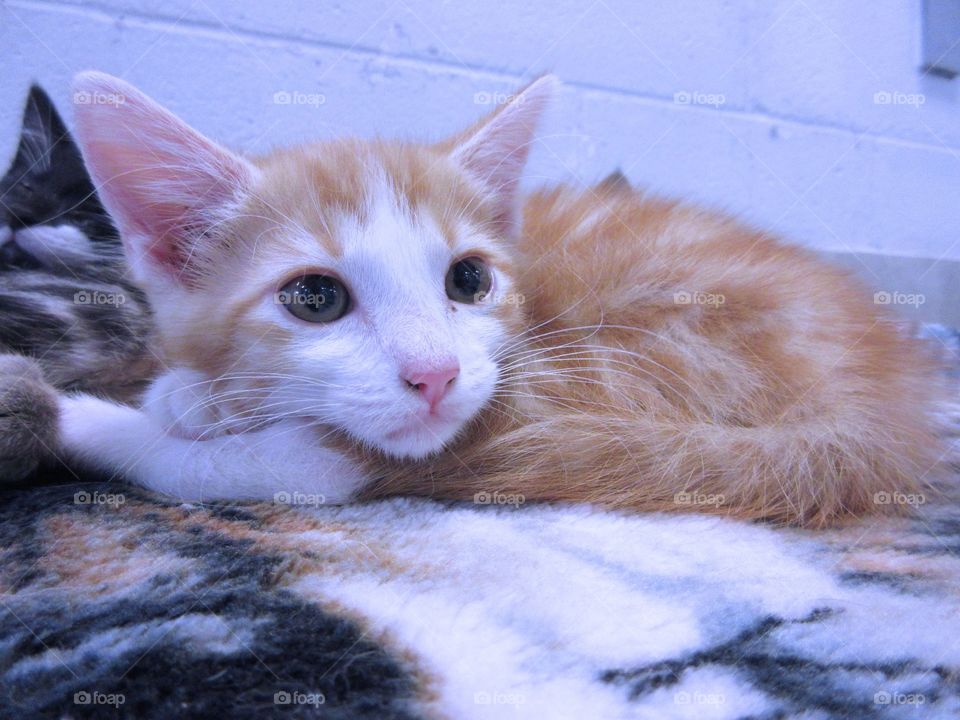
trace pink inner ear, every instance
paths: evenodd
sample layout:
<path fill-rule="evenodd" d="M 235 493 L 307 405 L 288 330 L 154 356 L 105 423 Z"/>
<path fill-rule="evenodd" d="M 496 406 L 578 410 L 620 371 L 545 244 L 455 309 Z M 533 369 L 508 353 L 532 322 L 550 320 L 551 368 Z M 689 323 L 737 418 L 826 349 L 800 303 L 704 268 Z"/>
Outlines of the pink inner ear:
<path fill-rule="evenodd" d="M 103 186 L 102 194 L 109 196 L 111 206 L 123 207 L 123 235 L 126 239 L 142 238 L 138 247 L 128 247 L 128 251 L 135 251 L 147 255 L 154 263 L 171 272 L 182 273 L 189 270 L 188 266 L 194 246 L 202 243 L 209 228 L 219 217 L 218 209 L 223 209 L 235 199 L 240 178 L 214 177 L 207 175 L 185 175 L 165 166 L 160 166 L 123 171 L 113 174 L 113 179 Z M 98 153 L 95 147 L 90 152 Z"/>
<path fill-rule="evenodd" d="M 532 133 L 520 144 L 514 144 L 507 138 L 500 138 L 491 148 L 485 145 L 474 148 L 462 157 L 464 167 L 483 183 L 489 192 L 495 207 L 495 220 L 500 231 L 508 230 L 512 226 L 516 208 L 516 190 L 529 153 L 528 139 Z"/>
<path fill-rule="evenodd" d="M 516 190 L 533 141 L 537 124 L 553 92 L 556 82 L 551 76 L 544 76 L 533 82 L 508 104 L 497 111 L 454 149 L 454 156 L 464 168 L 485 185 L 495 205 L 496 221 L 502 231 L 509 233 L 516 228 Z"/>
<path fill-rule="evenodd" d="M 115 102 L 96 102 L 76 105 L 77 137 L 86 161 L 104 203 L 117 222 L 132 264 L 156 270 L 187 282 L 216 239 L 210 230 L 227 217 L 232 206 L 251 185 L 255 170 L 250 164 L 209 140 L 123 81 L 96 73 L 84 73 L 75 82 L 75 91 L 96 98 L 114 98 Z"/>

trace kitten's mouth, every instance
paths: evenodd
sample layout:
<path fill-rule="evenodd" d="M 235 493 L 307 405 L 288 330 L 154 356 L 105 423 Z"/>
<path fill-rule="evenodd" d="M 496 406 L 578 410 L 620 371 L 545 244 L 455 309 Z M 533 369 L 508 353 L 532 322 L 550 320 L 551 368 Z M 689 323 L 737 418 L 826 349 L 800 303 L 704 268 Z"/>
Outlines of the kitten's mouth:
<path fill-rule="evenodd" d="M 445 445 L 456 433 L 462 423 L 450 417 L 433 414 L 410 416 L 404 424 L 383 434 L 380 446 L 385 453 L 399 457 L 420 458 L 442 450 Z"/>
<path fill-rule="evenodd" d="M 385 433 L 384 437 L 390 440 L 401 440 L 406 437 L 410 437 L 421 433 L 425 434 L 436 433 L 453 424 L 451 419 L 432 413 L 423 415 L 414 415 L 402 426 L 394 429 Z"/>

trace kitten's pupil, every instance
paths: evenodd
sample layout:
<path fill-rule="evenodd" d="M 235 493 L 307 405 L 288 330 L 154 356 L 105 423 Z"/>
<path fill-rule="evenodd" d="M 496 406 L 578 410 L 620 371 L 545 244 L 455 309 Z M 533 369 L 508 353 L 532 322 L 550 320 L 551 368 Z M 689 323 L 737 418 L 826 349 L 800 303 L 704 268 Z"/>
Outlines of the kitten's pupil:
<path fill-rule="evenodd" d="M 349 308 L 349 295 L 342 283 L 334 277 L 317 274 L 310 274 L 293 279 L 282 288 L 278 296 L 279 301 L 286 306 L 289 312 L 300 319 L 313 323 L 331 322 L 342 317 Z"/>
<path fill-rule="evenodd" d="M 445 283 L 448 297 L 455 301 L 468 304 L 472 304 L 483 300 L 490 290 L 492 283 L 492 278 L 486 265 L 480 258 L 465 258 L 454 263 L 448 272 Z"/>

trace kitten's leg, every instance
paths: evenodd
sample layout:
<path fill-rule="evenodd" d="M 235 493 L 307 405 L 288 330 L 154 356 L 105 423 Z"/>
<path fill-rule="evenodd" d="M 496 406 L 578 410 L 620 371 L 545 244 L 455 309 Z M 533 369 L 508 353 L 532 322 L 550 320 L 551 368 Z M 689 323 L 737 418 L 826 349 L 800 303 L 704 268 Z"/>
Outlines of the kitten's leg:
<path fill-rule="evenodd" d="M 211 382 L 203 374 L 184 368 L 177 368 L 161 374 L 151 383 L 145 395 L 142 406 L 145 412 L 155 419 L 170 435 L 189 439 L 206 440 L 223 434 L 224 430 L 220 426 L 220 417 L 210 397 Z"/>
<path fill-rule="evenodd" d="M 290 501 L 297 502 L 297 496 L 311 496 L 303 502 L 343 503 L 350 500 L 366 481 L 359 468 L 344 456 L 322 445 L 317 431 L 300 422 L 282 421 L 260 431 L 218 437 L 206 440 L 193 440 L 169 435 L 157 420 L 140 410 L 88 396 L 76 395 L 61 399 L 61 445 L 67 458 L 115 473 L 149 489 L 186 500 L 249 499 Z"/>
<path fill-rule="evenodd" d="M 36 470 L 43 461 L 54 458 L 57 447 L 57 421 L 58 411 L 56 390 L 45 381 L 39 365 L 30 358 L 12 354 L 0 354 L 0 482 L 16 482 L 24 479 Z"/>

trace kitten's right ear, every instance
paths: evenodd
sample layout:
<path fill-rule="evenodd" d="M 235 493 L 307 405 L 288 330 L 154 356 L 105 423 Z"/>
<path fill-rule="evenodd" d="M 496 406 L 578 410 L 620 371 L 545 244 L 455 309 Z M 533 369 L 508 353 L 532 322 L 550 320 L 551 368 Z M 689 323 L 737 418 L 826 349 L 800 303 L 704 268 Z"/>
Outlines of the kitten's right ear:
<path fill-rule="evenodd" d="M 155 280 L 189 286 L 203 275 L 205 263 L 210 263 L 223 240 L 215 229 L 228 218 L 254 184 L 258 171 L 252 164 L 201 135 L 164 108 L 122 80 L 99 72 L 86 72 L 75 76 L 73 89 L 77 139 L 101 199 L 119 227 L 129 262 L 137 279 L 149 286 Z"/>
<path fill-rule="evenodd" d="M 552 75 L 543 75 L 532 82 L 488 116 L 462 133 L 440 144 L 440 149 L 446 152 L 467 172 L 484 185 L 495 212 L 492 226 L 507 235 L 516 233 L 518 214 L 517 189 L 522 171 L 527 159 L 537 123 L 559 82 Z"/>

